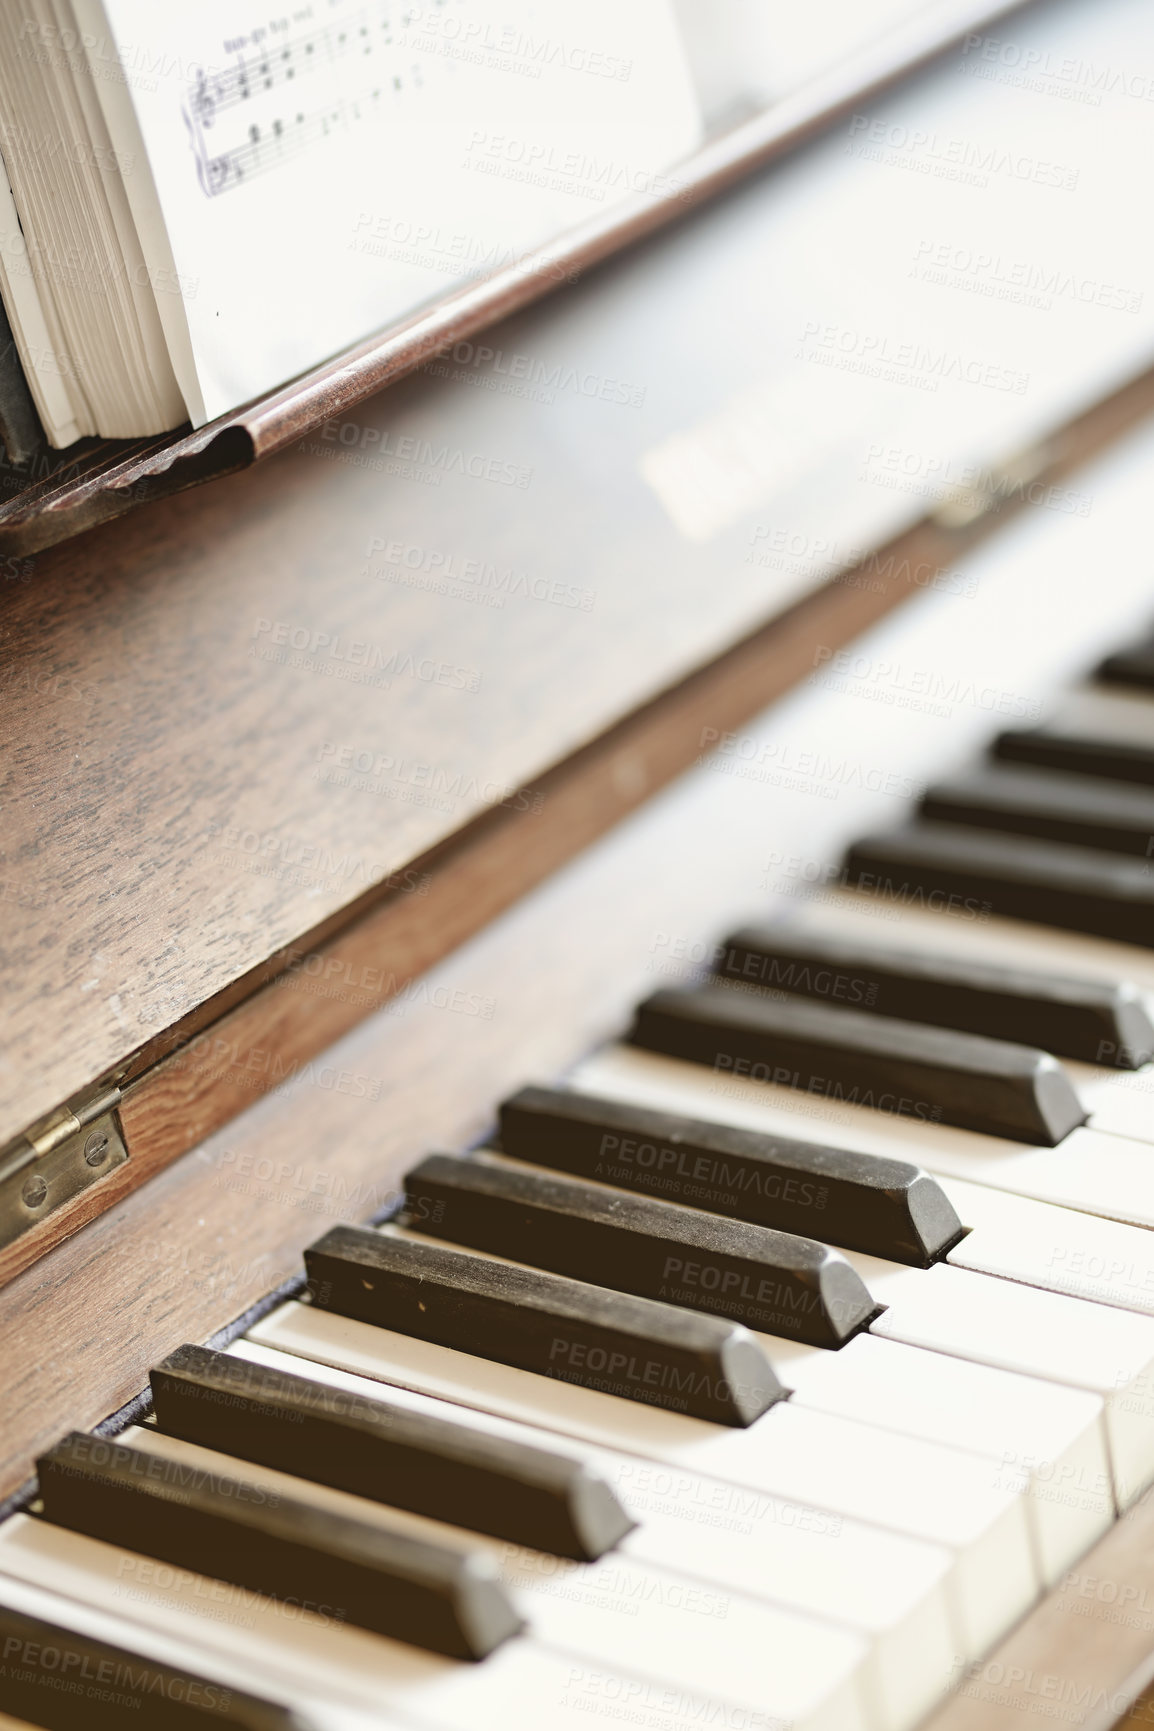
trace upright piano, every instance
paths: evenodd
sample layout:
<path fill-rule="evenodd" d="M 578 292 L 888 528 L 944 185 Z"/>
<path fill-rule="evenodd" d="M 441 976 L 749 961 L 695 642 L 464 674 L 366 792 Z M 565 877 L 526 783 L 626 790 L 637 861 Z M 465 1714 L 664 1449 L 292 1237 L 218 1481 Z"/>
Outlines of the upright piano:
<path fill-rule="evenodd" d="M 1131 0 L 924 8 L 900 51 L 852 64 L 709 142 L 684 175 L 700 192 L 681 212 L 609 221 L 572 240 L 570 279 L 544 298 L 484 284 L 366 349 L 355 389 L 329 369 L 244 429 L 257 462 L 236 472 L 234 436 L 67 465 L 0 506 L 4 843 L 0 1077 L 0 1724 L 335 1731 L 551 1731 L 610 1720 L 668 1731 L 1015 1731 L 1049 1720 L 1091 1731 L 1154 1722 L 1154 1713 L 1154 916 L 1154 574 L 1148 554 L 1154 418 L 1154 256 L 1134 190 L 1154 89 L 1154 21 Z"/>

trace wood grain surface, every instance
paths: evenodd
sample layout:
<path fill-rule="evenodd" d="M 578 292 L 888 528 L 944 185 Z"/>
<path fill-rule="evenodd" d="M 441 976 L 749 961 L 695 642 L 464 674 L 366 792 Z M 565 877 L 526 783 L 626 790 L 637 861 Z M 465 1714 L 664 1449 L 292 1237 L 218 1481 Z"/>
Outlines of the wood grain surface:
<path fill-rule="evenodd" d="M 433 1146 L 462 1147 L 484 1133 L 503 1094 L 525 1081 L 560 1074 L 591 1046 L 621 1028 L 638 997 L 691 971 L 706 944 L 734 921 L 773 909 L 766 862 L 786 848 L 815 861 L 834 859 L 845 837 L 901 816 L 903 796 L 866 786 L 862 770 L 886 770 L 910 787 L 954 751 L 963 725 L 974 750 L 996 716 L 912 717 L 815 685 L 742 730 L 741 752 L 695 768 L 350 1031 L 318 1064 L 272 1092 L 0 1291 L 0 1378 L 9 1396 L 0 1487 L 8 1491 L 26 1480 L 35 1454 L 68 1427 L 92 1424 L 140 1392 L 150 1365 L 184 1339 L 204 1339 L 301 1269 L 301 1249 L 337 1219 L 367 1219 L 391 1205 L 406 1167 Z M 947 679 L 966 668 L 1025 693 L 1044 693 L 1056 670 L 1092 660 L 1150 604 L 1141 576 L 1117 568 L 1106 532 L 1111 503 L 1092 476 L 1086 483 L 1095 511 L 1080 527 L 1047 515 L 1015 526 L 1005 550 L 985 549 L 973 599 L 931 595 L 889 621 L 864 651 L 893 665 L 922 666 L 929 656 Z M 940 1731 L 1016 1731 L 1073 1691 L 1123 1711 L 1153 1647 L 1150 1505 L 1145 1503 L 1077 1572 L 1057 1601 L 1041 1608 L 1001 1650 L 1000 1663 L 1030 1672 L 1034 1714 L 1006 1724 L 988 1716 L 999 1703 L 974 1699 L 973 1686 L 994 1687 L 992 1670 L 963 1679 L 967 1691 L 947 1711 L 972 1715 Z M 1132 1589 L 1141 1614 L 1120 1639 L 1096 1584 L 1105 1578 Z M 1045 644 L 1016 635 L 997 646 L 994 622 L 1030 618 L 1045 604 L 1055 616 Z M 797 788 L 799 743 L 809 752 L 808 785 Z M 1079 580 L 1095 551 L 1100 561 L 1093 587 Z M 1140 466 L 1136 525 L 1146 511 Z M 1081 1731 L 1103 1731 L 1109 1720 L 1084 1720 Z"/>
<path fill-rule="evenodd" d="M 863 282 L 879 308 L 917 290 L 928 331 L 942 310 L 938 287 L 909 288 L 908 258 L 925 226 L 900 177 L 885 191 L 889 244 L 832 273 L 809 240 L 819 193 L 860 203 L 877 171 L 831 137 L 792 159 L 785 174 L 758 178 L 433 366 L 320 428 L 254 471 L 155 506 L 0 573 L 0 728 L 5 742 L 0 1001 L 0 1144 L 72 1094 L 164 1052 L 261 984 L 288 946 L 320 944 L 436 848 L 776 616 L 819 580 L 913 523 L 925 501 L 867 463 L 867 445 L 888 438 L 993 464 L 1015 440 L 1046 430 L 1045 381 L 1060 373 L 1064 407 L 1088 401 L 1098 379 L 1123 377 L 1129 325 L 1101 319 L 1072 345 L 1055 319 L 1037 321 L 1029 392 L 977 389 L 951 374 L 889 383 L 829 363 L 819 331 L 850 326 Z M 952 66 L 891 102 L 933 104 L 936 78 L 977 101 L 982 92 Z M 987 335 L 992 360 L 1023 358 L 1011 326 Z M 1084 373 L 1061 372 L 1073 352 Z M 894 341 L 912 329 L 904 309 Z"/>
<path fill-rule="evenodd" d="M 194 1012 L 134 1056 L 152 1066 L 129 1082 L 121 1116 L 130 1159 L 106 1180 L 75 1198 L 0 1252 L 0 1284 L 143 1183 L 269 1089 L 309 1064 L 315 1055 L 608 829 L 694 761 L 705 743 L 734 728 L 814 667 L 815 659 L 851 638 L 999 528 L 1024 506 L 1010 500 L 961 527 L 926 520 L 633 712 L 557 766 L 394 874 L 395 882 L 367 890 Z M 1053 485 L 1154 406 L 1154 374 L 1145 376 L 1073 423 L 1054 441 L 1044 478 Z M 166 1059 L 156 1052 L 198 1021 L 206 1024 Z M 273 884 L 293 875 L 257 852 L 246 863 L 273 868 Z M 226 862 L 245 864 L 244 851 L 226 852 Z"/>
<path fill-rule="evenodd" d="M 569 384 L 528 386 L 475 359 L 406 381 L 254 471 L 100 529 L 19 569 L 0 597 L 0 724 L 5 742 L 0 1019 L 0 1142 L 140 1049 L 162 1044 L 250 988 L 272 957 L 403 878 L 412 862 L 787 606 L 810 579 L 746 562 L 753 512 L 705 544 L 681 535 L 638 470 L 643 454 L 669 430 L 703 416 L 746 380 L 758 322 L 751 306 L 733 319 L 733 281 L 765 270 L 764 246 L 751 224 L 761 185 L 703 215 L 692 246 L 684 229 L 501 329 L 492 344 Z"/>
<path fill-rule="evenodd" d="M 956 550 L 959 537 L 926 527 L 896 544 L 887 578 L 859 587 L 831 584 L 538 780 L 522 807 L 511 801 L 411 865 L 404 885 L 331 936 L 315 932 L 275 959 L 277 973 L 127 1088 L 120 1115 L 130 1161 L 81 1194 L 0 1251 L 0 1284 L 152 1177 L 160 1169 L 297 1070 L 613 825 L 692 762 L 704 741 L 740 724 L 812 668 L 817 645 L 840 645 L 912 592 L 911 570 Z"/>
<path fill-rule="evenodd" d="M 925 523 L 880 552 L 868 571 L 828 585 L 541 776 L 534 789 L 468 825 L 461 834 L 413 861 L 394 892 L 360 898 L 361 917 L 313 932 L 269 961 L 269 981 L 254 987 L 186 1043 L 127 1085 L 120 1121 L 130 1158 L 104 1181 L 84 1191 L 0 1251 L 0 1284 L 134 1190 L 265 1092 L 307 1065 L 318 1053 L 606 831 L 695 760 L 705 742 L 735 728 L 812 669 L 817 651 L 842 645 L 917 589 L 914 572 L 940 569 L 994 526 L 992 517 L 958 533 Z"/>

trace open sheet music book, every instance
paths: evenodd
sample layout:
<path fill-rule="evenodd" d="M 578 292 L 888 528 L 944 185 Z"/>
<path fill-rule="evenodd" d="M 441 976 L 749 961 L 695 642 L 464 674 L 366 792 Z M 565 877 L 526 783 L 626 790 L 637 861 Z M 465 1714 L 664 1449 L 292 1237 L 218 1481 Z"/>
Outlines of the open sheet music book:
<path fill-rule="evenodd" d="M 130 438 L 203 423 L 267 392 L 471 277 L 511 262 L 629 194 L 667 196 L 677 183 L 673 165 L 700 141 L 701 118 L 671 0 L 300 0 L 282 12 L 260 0 L 0 0 L 0 264 L 0 289 L 20 363 L 50 443 L 63 447 L 88 434 Z"/>

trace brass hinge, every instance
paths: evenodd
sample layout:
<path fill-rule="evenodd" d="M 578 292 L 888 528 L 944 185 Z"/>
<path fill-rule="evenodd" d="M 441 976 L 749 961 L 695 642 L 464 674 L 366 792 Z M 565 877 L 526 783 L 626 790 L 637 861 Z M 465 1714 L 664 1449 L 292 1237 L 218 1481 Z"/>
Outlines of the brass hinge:
<path fill-rule="evenodd" d="M 0 1150 L 0 1247 L 7 1245 L 51 1215 L 58 1207 L 100 1181 L 129 1158 L 116 1112 L 122 1090 L 113 1086 L 66 1103 Z"/>

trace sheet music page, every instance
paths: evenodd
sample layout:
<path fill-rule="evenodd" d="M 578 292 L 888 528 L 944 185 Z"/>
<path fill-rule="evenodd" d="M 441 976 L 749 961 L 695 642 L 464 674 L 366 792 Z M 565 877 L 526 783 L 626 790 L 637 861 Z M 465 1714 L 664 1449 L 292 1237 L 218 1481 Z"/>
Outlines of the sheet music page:
<path fill-rule="evenodd" d="M 666 194 L 676 177 L 664 172 L 699 141 L 701 117 L 668 0 L 426 0 L 310 0 L 278 13 L 263 0 L 199 0 L 195 7 L 156 6 L 155 0 L 73 0 L 78 23 L 92 41 L 88 57 L 113 139 L 152 171 L 125 177 L 149 269 L 154 275 L 165 333 L 194 424 L 201 424 L 299 374 L 430 298 L 505 262 L 632 193 Z"/>

